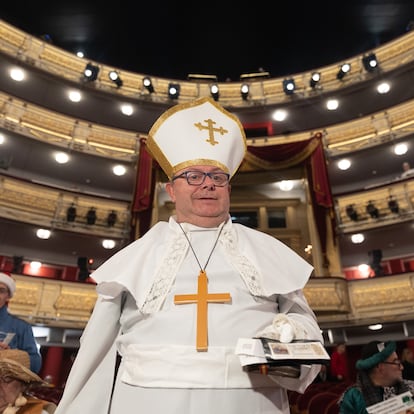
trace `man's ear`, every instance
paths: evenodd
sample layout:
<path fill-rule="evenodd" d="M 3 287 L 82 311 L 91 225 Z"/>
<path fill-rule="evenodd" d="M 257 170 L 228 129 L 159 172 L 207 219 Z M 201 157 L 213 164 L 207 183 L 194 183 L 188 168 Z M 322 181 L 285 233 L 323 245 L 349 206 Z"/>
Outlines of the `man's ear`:
<path fill-rule="evenodd" d="M 170 182 L 167 182 L 165 186 L 165 188 L 168 194 L 171 199 L 172 202 L 175 202 L 176 198 L 175 197 L 175 192 L 173 186 L 174 185 Z"/>

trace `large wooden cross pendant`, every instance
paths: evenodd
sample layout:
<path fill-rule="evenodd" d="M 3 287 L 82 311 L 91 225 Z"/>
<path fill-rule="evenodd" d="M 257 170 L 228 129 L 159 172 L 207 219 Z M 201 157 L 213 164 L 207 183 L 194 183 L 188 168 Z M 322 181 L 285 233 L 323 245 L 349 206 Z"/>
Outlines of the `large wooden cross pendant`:
<path fill-rule="evenodd" d="M 174 295 L 174 304 L 180 304 L 197 303 L 197 330 L 196 347 L 197 351 L 207 351 L 208 347 L 208 339 L 207 306 L 208 303 L 217 303 L 228 302 L 232 299 L 229 293 L 208 293 L 208 280 L 205 271 L 200 271 L 198 279 L 198 289 L 197 294 L 192 294 Z"/>

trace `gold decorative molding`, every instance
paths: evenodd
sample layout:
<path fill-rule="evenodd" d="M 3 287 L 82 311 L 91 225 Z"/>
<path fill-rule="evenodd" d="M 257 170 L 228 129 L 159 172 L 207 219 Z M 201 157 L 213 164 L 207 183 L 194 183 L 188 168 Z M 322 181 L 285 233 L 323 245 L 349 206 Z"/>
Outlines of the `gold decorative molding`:
<path fill-rule="evenodd" d="M 361 324 L 367 321 L 385 322 L 409 320 L 414 319 L 414 272 L 394 276 L 374 278 L 356 281 L 346 281 L 345 279 L 329 277 L 310 279 L 304 289 L 304 294 L 317 317 L 321 327 L 337 325 L 342 326 Z M 44 278 L 14 275 L 17 283 L 17 289 L 16 294 L 9 304 L 10 312 L 28 321 L 32 324 L 64 328 L 83 329 L 90 316 L 97 298 L 94 284 L 77 282 L 68 282 Z"/>

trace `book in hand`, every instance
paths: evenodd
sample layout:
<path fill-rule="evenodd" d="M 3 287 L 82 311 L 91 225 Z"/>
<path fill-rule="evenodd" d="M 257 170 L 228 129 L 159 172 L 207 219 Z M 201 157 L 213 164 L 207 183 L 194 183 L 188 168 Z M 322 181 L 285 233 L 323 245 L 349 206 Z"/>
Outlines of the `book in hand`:
<path fill-rule="evenodd" d="M 236 355 L 239 356 L 241 365 L 248 370 L 253 371 L 257 370 L 265 374 L 270 374 L 291 377 L 298 377 L 300 374 L 300 365 L 325 364 L 329 363 L 330 357 L 322 343 L 320 341 L 304 340 L 295 340 L 289 343 L 282 343 L 276 340 L 265 338 L 239 338 L 236 348 Z"/>
<path fill-rule="evenodd" d="M 367 412 L 370 414 L 403 414 L 414 413 L 414 401 L 412 393 L 408 391 L 380 402 L 371 406 L 367 407 Z"/>

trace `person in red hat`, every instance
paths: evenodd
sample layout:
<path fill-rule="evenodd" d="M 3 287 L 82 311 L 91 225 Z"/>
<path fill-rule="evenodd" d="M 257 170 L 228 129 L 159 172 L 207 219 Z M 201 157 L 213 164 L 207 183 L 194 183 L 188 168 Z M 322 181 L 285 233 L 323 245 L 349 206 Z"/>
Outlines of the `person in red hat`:
<path fill-rule="evenodd" d="M 30 357 L 30 369 L 37 374 L 41 370 L 42 360 L 33 333 L 32 326 L 25 321 L 9 313 L 8 308 L 8 304 L 10 300 L 14 295 L 16 290 L 16 283 L 11 274 L 4 272 L 0 272 L 0 350 L 7 349 L 18 349 L 26 351 Z"/>

